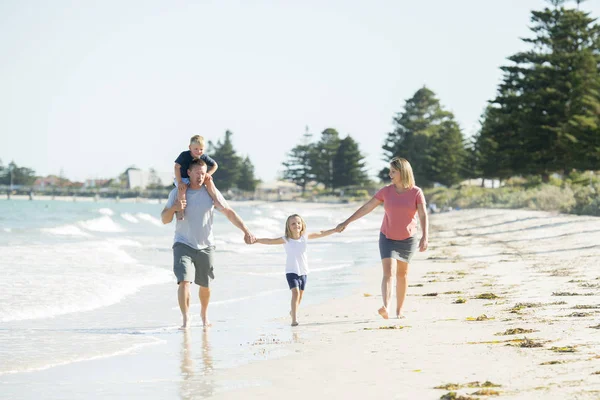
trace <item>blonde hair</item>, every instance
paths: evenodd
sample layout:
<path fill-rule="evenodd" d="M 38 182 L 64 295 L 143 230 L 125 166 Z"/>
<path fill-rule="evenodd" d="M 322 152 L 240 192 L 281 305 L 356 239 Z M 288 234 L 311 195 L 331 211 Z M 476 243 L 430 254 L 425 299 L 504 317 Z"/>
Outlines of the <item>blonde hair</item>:
<path fill-rule="evenodd" d="M 194 144 L 198 144 L 203 146 L 205 144 L 204 139 L 204 137 L 199 135 L 195 135 L 191 137 L 190 141 L 190 145 Z"/>
<path fill-rule="evenodd" d="M 399 157 L 394 157 L 390 162 L 390 167 L 395 169 L 395 170 L 399 171 L 401 179 L 401 184 L 404 188 L 409 189 L 415 186 L 415 181 L 413 172 L 412 168 L 410 164 L 406 159 Z"/>
<path fill-rule="evenodd" d="M 288 238 L 292 237 L 291 232 L 289 228 L 289 223 L 290 219 L 297 217 L 301 219 L 300 220 L 302 224 L 302 228 L 299 236 L 303 236 L 306 231 L 306 224 L 302 217 L 297 214 L 292 214 L 287 218 L 285 226 L 285 237 Z"/>

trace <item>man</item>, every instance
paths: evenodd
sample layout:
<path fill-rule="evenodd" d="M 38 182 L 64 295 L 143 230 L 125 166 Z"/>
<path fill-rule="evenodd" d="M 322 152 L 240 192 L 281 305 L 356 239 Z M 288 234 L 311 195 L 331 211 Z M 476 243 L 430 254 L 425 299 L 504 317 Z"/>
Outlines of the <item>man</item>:
<path fill-rule="evenodd" d="M 207 165 L 202 159 L 196 159 L 191 162 L 188 171 L 190 182 L 187 191 L 186 199 L 177 200 L 177 188 L 171 191 L 166 205 L 161 214 L 162 223 L 166 224 L 171 223 L 176 212 L 186 210 L 185 219 L 176 221 L 175 235 L 173 248 L 174 262 L 173 270 L 178 282 L 178 301 L 183 318 L 182 330 L 188 328 L 190 324 L 189 310 L 190 306 L 190 285 L 192 281 L 199 285 L 199 295 L 201 306 L 201 317 L 204 326 L 210 326 L 207 313 L 210 297 L 209 280 L 214 279 L 213 268 L 214 239 L 212 231 L 214 208 L 215 204 L 204 186 L 204 182 L 207 177 Z M 256 239 L 250 232 L 240 217 L 227 203 L 217 189 L 218 200 L 217 209 L 225 215 L 232 224 L 244 232 L 244 241 L 249 244 L 255 243 Z"/>

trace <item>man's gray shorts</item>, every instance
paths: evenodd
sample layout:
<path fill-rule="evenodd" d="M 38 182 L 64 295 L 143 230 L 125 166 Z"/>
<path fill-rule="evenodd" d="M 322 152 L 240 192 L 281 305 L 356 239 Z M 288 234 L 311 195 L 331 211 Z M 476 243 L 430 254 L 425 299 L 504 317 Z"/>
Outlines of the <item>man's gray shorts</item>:
<path fill-rule="evenodd" d="M 190 247 L 182 243 L 176 242 L 173 246 L 174 263 L 173 270 L 178 284 L 183 281 L 193 282 L 204 287 L 209 287 L 210 280 L 214 279 L 213 256 L 214 248 L 213 246 L 199 250 Z"/>

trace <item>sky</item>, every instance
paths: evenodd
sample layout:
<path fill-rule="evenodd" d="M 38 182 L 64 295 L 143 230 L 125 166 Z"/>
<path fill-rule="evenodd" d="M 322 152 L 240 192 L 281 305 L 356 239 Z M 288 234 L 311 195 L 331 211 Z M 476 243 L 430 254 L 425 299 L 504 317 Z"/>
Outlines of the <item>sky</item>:
<path fill-rule="evenodd" d="M 223 138 L 226 130 L 233 131 L 232 144 L 239 155 L 250 157 L 257 178 L 270 182 L 280 175 L 288 152 L 300 142 L 307 126 L 315 141 L 326 128 L 335 128 L 343 138 L 349 135 L 358 143 L 372 177 L 386 165 L 381 148 L 388 132 L 393 130 L 393 118 L 423 85 L 434 91 L 444 108 L 453 112 L 466 138 L 476 132 L 486 103 L 494 97 L 509 55 L 530 48 L 519 39 L 532 36 L 529 30 L 531 10 L 540 10 L 550 4 L 542 0 L 354 0 L 269 0 L 126 1 L 0 0 L 0 161 L 34 169 L 37 175 L 61 175 L 72 180 L 113 178 L 130 166 L 170 172 L 179 153 L 186 150 L 191 136 L 198 134 L 215 143 Z M 591 0 L 579 6 L 599 18 L 600 1 Z"/>

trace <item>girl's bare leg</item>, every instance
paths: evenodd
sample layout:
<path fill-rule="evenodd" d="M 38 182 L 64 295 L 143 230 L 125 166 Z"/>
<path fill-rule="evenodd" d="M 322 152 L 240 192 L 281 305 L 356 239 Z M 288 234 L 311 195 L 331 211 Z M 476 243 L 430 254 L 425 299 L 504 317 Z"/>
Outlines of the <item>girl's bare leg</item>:
<path fill-rule="evenodd" d="M 298 325 L 297 316 L 297 311 L 299 303 L 300 293 L 299 287 L 295 287 L 291 289 L 292 297 L 291 302 L 291 306 L 292 326 L 296 326 Z"/>
<path fill-rule="evenodd" d="M 391 258 L 382 259 L 383 275 L 381 287 L 382 296 L 383 302 L 383 306 L 377 312 L 385 319 L 389 319 L 388 309 L 391 297 L 392 283 L 392 273 L 393 261 L 396 261 Z"/>
<path fill-rule="evenodd" d="M 407 276 L 408 272 L 408 263 L 400 261 L 397 261 L 396 282 L 396 295 L 397 303 L 396 314 L 398 318 L 403 318 L 404 316 L 402 312 L 402 309 L 406 296 L 408 284 Z"/>

